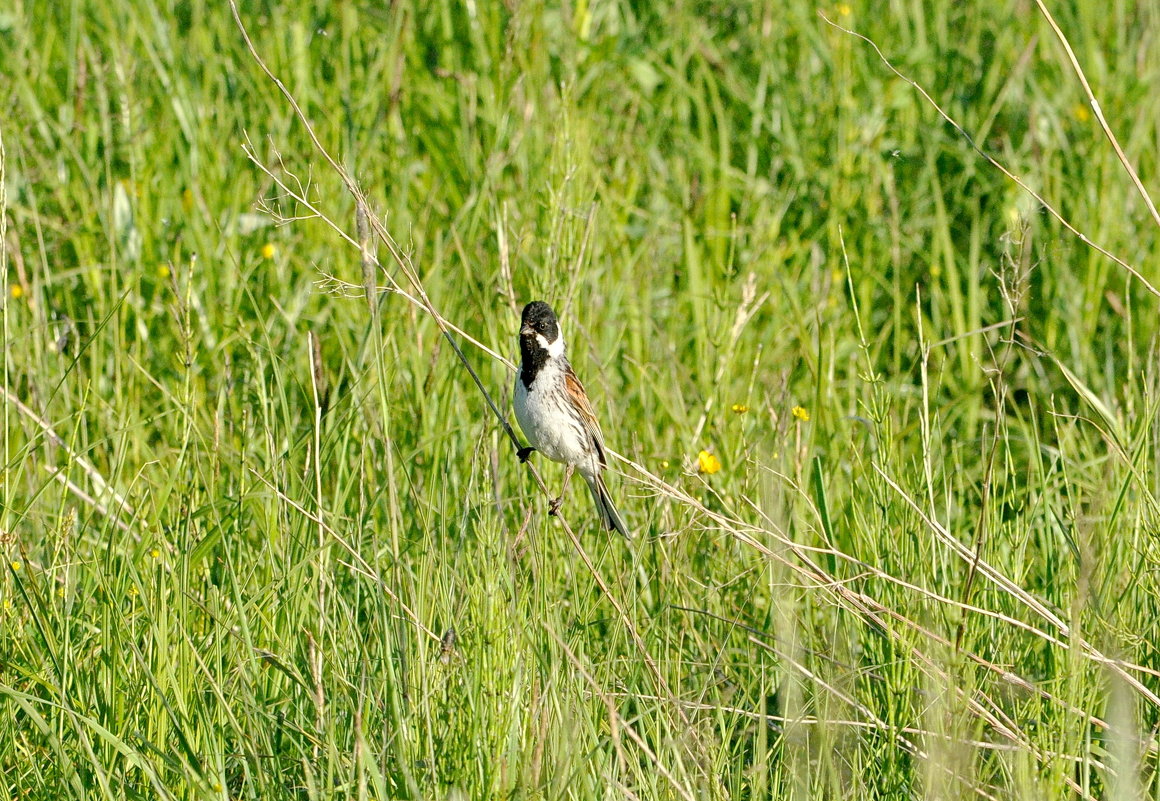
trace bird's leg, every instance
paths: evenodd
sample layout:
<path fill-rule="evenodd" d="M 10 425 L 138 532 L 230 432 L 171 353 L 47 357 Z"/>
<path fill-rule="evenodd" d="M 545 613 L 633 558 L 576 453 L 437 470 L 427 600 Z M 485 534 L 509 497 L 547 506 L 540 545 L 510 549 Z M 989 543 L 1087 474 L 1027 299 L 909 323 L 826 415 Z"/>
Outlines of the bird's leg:
<path fill-rule="evenodd" d="M 521 463 L 526 463 L 530 457 L 530 455 L 536 450 L 533 446 L 527 445 L 529 446 L 522 447 L 517 450 L 517 455 Z"/>
<path fill-rule="evenodd" d="M 557 515 L 559 509 L 563 502 L 567 487 L 570 479 L 575 469 L 573 465 L 569 464 L 566 469 L 562 488 L 559 496 L 549 502 L 549 515 L 553 516 Z"/>

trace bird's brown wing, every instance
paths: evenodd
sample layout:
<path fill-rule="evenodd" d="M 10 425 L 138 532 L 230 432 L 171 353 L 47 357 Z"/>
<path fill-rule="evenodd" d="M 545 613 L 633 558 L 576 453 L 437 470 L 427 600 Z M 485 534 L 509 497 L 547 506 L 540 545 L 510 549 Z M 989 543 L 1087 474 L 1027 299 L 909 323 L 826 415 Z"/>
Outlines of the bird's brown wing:
<path fill-rule="evenodd" d="M 593 411 L 586 392 L 569 364 L 565 372 L 565 387 L 569 397 L 579 414 L 585 429 L 591 438 L 596 449 L 599 462 L 601 466 L 606 466 L 607 462 L 605 454 L 603 437 L 596 417 Z"/>

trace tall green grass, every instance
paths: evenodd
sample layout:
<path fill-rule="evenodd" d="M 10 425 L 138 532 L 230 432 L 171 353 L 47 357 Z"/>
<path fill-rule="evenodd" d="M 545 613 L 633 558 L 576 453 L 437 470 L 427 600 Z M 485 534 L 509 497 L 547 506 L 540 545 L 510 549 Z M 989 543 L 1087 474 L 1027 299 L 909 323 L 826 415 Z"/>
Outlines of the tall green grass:
<path fill-rule="evenodd" d="M 1074 237 L 990 166 L 864 43 L 824 23 L 818 12 L 873 39 L 987 150 L 1044 195 L 1075 226 L 1157 282 L 1155 229 L 1033 4 L 574 3 L 247 4 L 240 12 L 255 45 L 402 248 L 439 313 L 486 348 L 511 357 L 520 304 L 537 297 L 552 301 L 612 448 L 649 472 L 619 461 L 612 489 L 638 536 L 631 544 L 606 536 L 575 487 L 563 509 L 578 552 L 431 316 L 396 292 L 363 298 L 361 256 L 327 221 L 356 237 L 356 204 L 277 88 L 249 55 L 227 4 L 133 0 L 55 5 L 17 1 L 0 12 L 5 242 L 4 458 L 0 596 L 0 787 L 12 798 L 1156 798 L 1159 638 L 1156 297 Z M 1156 172 L 1158 14 L 1144 3 L 1053 8 L 1129 156 L 1148 185 Z M 457 338 L 488 391 L 506 410 L 513 374 L 500 360 Z M 378 286 L 407 280 L 380 242 Z M 562 471 L 533 457 L 552 492 Z M 719 472 L 698 472 L 699 452 L 717 457 Z"/>

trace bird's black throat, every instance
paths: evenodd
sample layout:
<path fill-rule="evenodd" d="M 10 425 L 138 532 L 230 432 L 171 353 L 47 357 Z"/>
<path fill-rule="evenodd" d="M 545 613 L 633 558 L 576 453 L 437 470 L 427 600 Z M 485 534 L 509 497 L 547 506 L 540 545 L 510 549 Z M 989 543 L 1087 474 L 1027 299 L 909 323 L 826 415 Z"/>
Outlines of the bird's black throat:
<path fill-rule="evenodd" d="M 521 335 L 520 340 L 521 362 L 520 380 L 526 389 L 530 389 L 533 382 L 550 357 L 548 351 L 538 341 L 534 335 Z"/>

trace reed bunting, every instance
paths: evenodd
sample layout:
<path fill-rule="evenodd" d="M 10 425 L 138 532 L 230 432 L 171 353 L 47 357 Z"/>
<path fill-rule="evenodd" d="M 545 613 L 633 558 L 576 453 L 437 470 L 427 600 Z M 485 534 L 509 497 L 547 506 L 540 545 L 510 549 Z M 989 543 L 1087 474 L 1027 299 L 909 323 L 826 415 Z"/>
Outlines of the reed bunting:
<path fill-rule="evenodd" d="M 535 301 L 523 308 L 519 337 L 522 365 L 515 382 L 514 405 L 515 415 L 531 446 L 519 450 L 520 461 L 526 461 L 532 450 L 538 450 L 551 460 L 565 464 L 566 472 L 560 496 L 551 502 L 550 513 L 555 514 L 563 500 L 564 493 L 574 470 L 578 470 L 587 483 L 600 518 L 607 530 L 616 530 L 629 539 L 631 535 L 623 519 L 614 506 L 602 475 L 607 463 L 602 434 L 587 395 L 565 355 L 565 345 L 556 316 L 547 302 Z"/>

